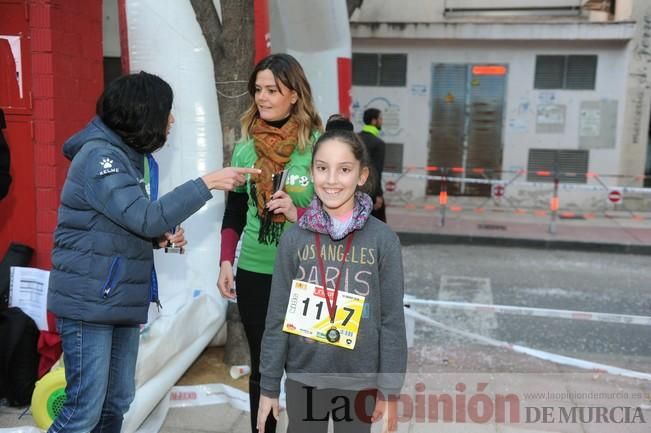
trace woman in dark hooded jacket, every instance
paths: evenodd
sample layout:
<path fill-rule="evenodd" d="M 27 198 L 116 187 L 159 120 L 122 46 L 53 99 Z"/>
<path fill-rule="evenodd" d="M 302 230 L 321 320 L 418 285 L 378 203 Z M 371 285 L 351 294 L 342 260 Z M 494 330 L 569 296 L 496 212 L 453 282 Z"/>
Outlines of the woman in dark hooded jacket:
<path fill-rule="evenodd" d="M 158 198 L 157 165 L 151 153 L 163 146 L 174 120 L 171 110 L 173 98 L 172 88 L 161 78 L 144 72 L 121 77 L 109 84 L 97 103 L 97 117 L 64 144 L 64 154 L 72 161 L 63 187 L 54 242 L 47 308 L 57 316 L 57 326 L 61 335 L 66 377 L 66 403 L 47 432 L 53 433 L 78 432 L 119 433 L 126 412 L 135 394 L 135 370 L 139 341 L 139 325 L 146 323 L 149 303 L 158 301 L 152 248 L 172 242 L 179 246 L 186 244 L 182 228 L 173 233 L 172 229 L 202 207 L 212 197 L 210 189 L 230 190 L 244 183 L 246 173 L 257 174 L 259 170 L 226 168 L 189 181 Z"/>

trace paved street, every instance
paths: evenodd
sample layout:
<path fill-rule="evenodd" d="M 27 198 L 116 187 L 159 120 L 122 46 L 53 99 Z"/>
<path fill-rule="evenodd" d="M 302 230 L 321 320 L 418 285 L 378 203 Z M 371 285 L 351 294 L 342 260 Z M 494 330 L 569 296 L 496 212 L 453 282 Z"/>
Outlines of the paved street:
<path fill-rule="evenodd" d="M 648 315 L 651 311 L 651 270 L 648 256 L 501 247 L 436 244 L 407 246 L 403 249 L 406 277 L 406 292 L 419 298 L 469 302 L 635 315 Z M 427 312 L 431 317 L 456 327 L 507 342 L 604 363 L 651 372 L 651 334 L 646 326 L 550 318 L 517 316 L 509 314 L 465 312 L 429 307 L 419 307 L 418 311 Z M 436 341 L 440 344 L 450 344 L 450 333 L 430 330 L 422 332 L 423 343 Z"/>

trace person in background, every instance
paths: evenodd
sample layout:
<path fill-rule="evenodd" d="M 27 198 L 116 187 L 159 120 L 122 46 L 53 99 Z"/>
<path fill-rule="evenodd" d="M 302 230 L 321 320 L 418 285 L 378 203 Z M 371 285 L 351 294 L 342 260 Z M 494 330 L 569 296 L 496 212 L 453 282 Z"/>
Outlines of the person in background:
<path fill-rule="evenodd" d="M 246 175 L 260 173 L 257 169 L 225 168 L 188 181 L 165 195 L 157 197 L 157 166 L 150 154 L 163 146 L 174 122 L 171 112 L 173 93 L 168 83 L 153 74 L 141 72 L 120 77 L 109 84 L 97 102 L 97 115 L 87 126 L 67 140 L 63 147 L 64 154 L 71 162 L 62 191 L 54 242 L 48 297 L 48 310 L 57 316 L 57 328 L 61 336 L 66 378 L 66 401 L 50 428 L 49 433 L 90 432 L 119 433 L 126 413 L 135 395 L 135 371 L 139 342 L 139 325 L 146 323 L 149 304 L 158 301 L 152 249 L 173 242 L 179 247 L 186 244 L 182 228 L 172 234 L 172 229 L 202 207 L 212 196 L 210 190 L 230 190 L 244 183 Z"/>
<path fill-rule="evenodd" d="M 383 122 L 382 112 L 378 109 L 374 108 L 369 108 L 364 111 L 363 118 L 364 125 L 359 135 L 366 147 L 369 155 L 375 183 L 372 189 L 373 210 L 372 215 L 386 223 L 386 217 L 385 204 L 383 196 L 382 181 L 382 175 L 384 164 L 386 148 L 385 142 L 379 137 Z"/>
<path fill-rule="evenodd" d="M 354 131 L 354 126 L 350 120 L 346 117 L 341 114 L 332 114 L 327 120 L 325 128 L 326 131 L 339 130 Z"/>
<path fill-rule="evenodd" d="M 236 300 L 248 342 L 251 359 L 251 374 L 249 380 L 249 389 L 251 413 L 251 430 L 255 433 L 260 389 L 259 357 L 269 298 L 273 268 L 277 253 L 277 245 L 281 235 L 297 218 L 297 207 L 306 207 L 312 199 L 314 192 L 310 175 L 312 145 L 323 129 L 322 122 L 315 108 L 309 83 L 300 64 L 289 54 L 272 54 L 259 62 L 251 73 L 248 84 L 251 104 L 241 118 L 242 138 L 233 150 L 232 167 L 258 167 L 262 173 L 248 177 L 246 185 L 237 188 L 228 195 L 221 231 L 222 239 L 218 287 L 223 297 Z M 233 269 L 236 247 L 241 236 L 242 242 L 235 278 Z M 274 182 L 283 170 L 286 171 L 286 184 L 276 191 L 278 184 Z M 274 433 L 276 425 L 275 419 L 269 418 L 265 431 Z"/>
<path fill-rule="evenodd" d="M 407 349 L 403 303 L 404 288 L 401 248 L 398 236 L 386 225 L 370 215 L 372 208 L 371 198 L 360 190 L 368 180 L 369 164 L 366 148 L 354 132 L 338 129 L 324 132 L 314 146 L 312 169 L 316 196 L 299 221 L 282 236 L 273 275 L 271 293 L 261 356 L 261 397 L 258 414 L 258 432 L 264 433 L 266 419 L 278 417 L 280 384 L 284 371 L 288 374 L 285 386 L 289 432 L 297 433 L 326 433 L 331 413 L 335 432 L 370 433 L 371 423 L 384 416 L 389 431 L 396 430 L 395 400 L 402 386 L 406 369 Z M 352 403 L 346 417 L 333 415 L 345 400 Z"/>
<path fill-rule="evenodd" d="M 10 150 L 7 142 L 3 134 L 3 129 L 7 128 L 4 115 L 4 111 L 0 108 L 0 200 L 2 200 L 8 193 L 12 179 L 10 175 Z"/>

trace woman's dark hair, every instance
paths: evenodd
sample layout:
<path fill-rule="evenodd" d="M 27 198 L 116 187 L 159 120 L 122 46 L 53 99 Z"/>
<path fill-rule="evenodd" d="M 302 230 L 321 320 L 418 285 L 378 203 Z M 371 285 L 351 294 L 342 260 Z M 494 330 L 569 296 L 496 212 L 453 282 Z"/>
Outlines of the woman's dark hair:
<path fill-rule="evenodd" d="M 326 131 L 335 130 L 341 130 L 354 131 L 354 126 L 350 120 L 344 116 L 338 113 L 330 116 L 327 120 L 325 128 Z"/>
<path fill-rule="evenodd" d="M 324 142 L 332 140 L 336 140 L 346 144 L 349 146 L 356 160 L 360 162 L 360 168 L 369 168 L 369 175 L 365 183 L 358 189 L 368 194 L 373 194 L 375 186 L 374 170 L 370 170 L 370 159 L 366 147 L 357 134 L 351 131 L 343 129 L 329 129 L 320 136 L 313 146 L 312 160 L 311 165 L 314 166 L 314 159 L 319 149 Z"/>
<path fill-rule="evenodd" d="M 98 115 L 107 127 L 114 131 L 126 144 L 140 153 L 150 153 L 162 147 L 167 139 L 167 128 L 173 100 L 173 93 L 170 85 L 158 76 L 144 72 L 121 76 L 110 83 L 98 100 L 96 110 Z"/>

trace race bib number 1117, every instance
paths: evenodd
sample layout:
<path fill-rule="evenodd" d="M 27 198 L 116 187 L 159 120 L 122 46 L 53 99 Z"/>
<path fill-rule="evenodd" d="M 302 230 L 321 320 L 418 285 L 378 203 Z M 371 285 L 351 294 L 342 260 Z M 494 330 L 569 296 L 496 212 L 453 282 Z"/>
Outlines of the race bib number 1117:
<path fill-rule="evenodd" d="M 301 281 L 293 280 L 283 328 L 283 331 L 312 339 L 316 341 L 348 349 L 354 349 L 362 315 L 365 297 L 347 292 L 339 292 L 337 301 L 335 318 L 334 322 L 331 322 L 326 302 L 324 289 L 314 284 Z M 329 300 L 333 295 L 334 290 L 328 289 Z"/>

